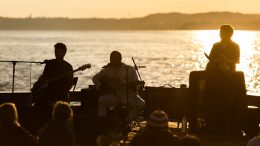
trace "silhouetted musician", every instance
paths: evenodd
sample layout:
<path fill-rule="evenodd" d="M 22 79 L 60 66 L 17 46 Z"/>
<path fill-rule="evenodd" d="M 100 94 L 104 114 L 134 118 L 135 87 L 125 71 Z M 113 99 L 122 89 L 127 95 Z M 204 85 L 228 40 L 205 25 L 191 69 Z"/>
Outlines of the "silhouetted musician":
<path fill-rule="evenodd" d="M 70 89 L 72 85 L 73 75 L 73 69 L 71 65 L 71 64 L 64 60 L 64 57 L 66 53 L 67 49 L 64 43 L 58 43 L 54 45 L 55 51 L 55 59 L 49 60 L 45 60 L 46 65 L 42 74 L 34 85 L 32 89 L 32 93 L 35 99 L 35 106 L 43 110 L 50 110 L 50 108 L 56 101 L 60 100 L 64 101 L 68 101 L 68 94 Z"/>
<path fill-rule="evenodd" d="M 135 85 L 134 84 L 138 82 L 138 80 L 136 72 L 133 67 L 132 67 L 121 62 L 122 58 L 121 53 L 117 51 L 113 51 L 110 55 L 110 63 L 103 67 L 103 69 L 93 77 L 93 81 L 95 85 L 99 90 L 102 94 L 99 98 L 98 105 L 98 115 L 103 117 L 107 116 L 107 109 L 110 107 L 116 107 L 120 105 L 126 105 L 127 103 L 127 98 L 128 96 L 128 101 L 129 113 L 130 119 L 135 117 L 144 107 L 144 100 L 143 100 L 137 95 L 137 91 L 133 88 L 131 88 Z M 127 86 L 128 84 L 128 88 L 127 90 Z M 133 85 L 132 87 L 129 86 Z"/>
<path fill-rule="evenodd" d="M 209 62 L 207 65 L 206 70 L 209 71 L 215 70 L 224 71 L 235 71 L 236 69 L 236 64 L 238 64 L 240 59 L 240 52 L 239 45 L 232 41 L 231 38 L 233 34 L 233 28 L 229 25 L 222 25 L 220 28 L 220 33 L 221 41 L 214 44 L 211 51 L 209 56 L 207 56 L 209 60 Z"/>

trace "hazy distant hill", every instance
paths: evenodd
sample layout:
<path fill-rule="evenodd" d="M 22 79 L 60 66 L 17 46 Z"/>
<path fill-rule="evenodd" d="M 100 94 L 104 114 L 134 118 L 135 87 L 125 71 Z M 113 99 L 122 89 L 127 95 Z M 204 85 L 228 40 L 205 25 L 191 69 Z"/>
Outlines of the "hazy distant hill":
<path fill-rule="evenodd" d="M 122 19 L 106 19 L 92 18 L 80 19 L 58 18 L 8 18 L 0 17 L 0 29 L 5 29 L 24 30 L 22 29 L 37 30 L 41 29 L 48 30 L 179 30 L 202 29 L 217 29 L 222 24 L 231 24 L 237 29 L 256 30 L 260 30 L 260 14 L 246 14 L 226 12 L 211 12 L 207 13 L 186 14 L 178 13 L 162 13 L 149 15 L 145 17 L 140 18 Z"/>

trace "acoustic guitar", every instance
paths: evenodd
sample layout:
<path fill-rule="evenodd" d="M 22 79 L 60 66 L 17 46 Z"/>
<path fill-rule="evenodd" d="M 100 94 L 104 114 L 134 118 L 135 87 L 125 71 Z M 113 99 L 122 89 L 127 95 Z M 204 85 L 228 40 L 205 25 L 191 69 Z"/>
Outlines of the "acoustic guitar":
<path fill-rule="evenodd" d="M 206 69 L 206 71 L 229 71 L 230 69 L 227 63 L 223 61 L 216 61 L 209 58 L 208 53 L 207 55 L 204 51 L 204 54 L 209 61 L 207 64 Z"/>
<path fill-rule="evenodd" d="M 44 80 L 39 80 L 34 84 L 32 89 L 31 90 L 32 95 L 35 97 L 36 97 L 47 88 L 49 84 L 69 75 L 79 71 L 84 71 L 86 69 L 91 68 L 91 64 L 85 64 L 76 69 L 70 72 L 67 72 L 63 74 L 59 75 L 55 77 Z"/>

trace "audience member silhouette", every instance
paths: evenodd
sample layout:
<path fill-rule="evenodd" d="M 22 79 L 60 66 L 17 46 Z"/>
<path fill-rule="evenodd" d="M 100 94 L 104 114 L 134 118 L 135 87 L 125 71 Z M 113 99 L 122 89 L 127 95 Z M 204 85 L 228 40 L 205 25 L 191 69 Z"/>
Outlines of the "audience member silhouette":
<path fill-rule="evenodd" d="M 249 141 L 247 145 L 248 146 L 260 146 L 260 136 L 257 136 L 255 137 L 250 140 Z"/>
<path fill-rule="evenodd" d="M 206 68 L 207 71 L 217 70 L 222 71 L 236 71 L 236 63 L 237 65 L 240 61 L 240 50 L 239 45 L 234 42 L 231 38 L 233 34 L 233 30 L 232 26 L 228 25 L 222 25 L 220 28 L 220 35 L 221 41 L 214 44 L 211 51 L 209 56 L 207 56 L 209 60 L 209 61 Z"/>
<path fill-rule="evenodd" d="M 17 110 L 15 104 L 11 103 L 5 103 L 1 105 L 0 106 L 0 145 L 3 146 L 36 146 L 37 144 L 36 142 L 27 130 L 26 130 L 21 126 L 20 125 L 18 121 L 18 117 Z"/>
<path fill-rule="evenodd" d="M 147 127 L 139 134 L 134 137 L 130 143 L 130 146 L 160 146 L 158 145 L 167 146 L 177 146 L 179 143 L 179 139 L 176 135 L 175 137 L 172 132 L 170 132 L 168 124 L 168 117 L 166 113 L 164 111 L 160 110 L 157 110 L 152 113 L 151 114 L 147 122 Z"/>
<path fill-rule="evenodd" d="M 93 81 L 95 85 L 99 90 L 102 94 L 99 98 L 98 105 L 98 115 L 101 116 L 106 117 L 107 115 L 107 109 L 110 107 L 116 107 L 120 105 L 126 105 L 128 101 L 129 112 L 129 116 L 131 120 L 132 119 L 144 108 L 144 100 L 142 99 L 137 95 L 136 86 L 138 82 L 138 78 L 136 72 L 133 67 L 132 67 L 121 62 L 122 58 L 121 53 L 117 51 L 113 51 L 110 55 L 110 63 L 104 66 L 102 70 L 93 77 Z"/>
<path fill-rule="evenodd" d="M 182 138 L 181 138 L 180 142 L 180 146 L 201 146 L 201 144 L 197 137 L 193 136 L 189 135 L 191 136 L 186 136 Z"/>
<path fill-rule="evenodd" d="M 52 116 L 52 120 L 41 130 L 39 138 L 39 142 L 38 142 L 40 146 L 76 146 L 75 133 L 74 135 L 73 126 L 73 112 L 72 110 L 66 102 L 62 101 L 57 101 L 54 106 L 53 109 Z"/>

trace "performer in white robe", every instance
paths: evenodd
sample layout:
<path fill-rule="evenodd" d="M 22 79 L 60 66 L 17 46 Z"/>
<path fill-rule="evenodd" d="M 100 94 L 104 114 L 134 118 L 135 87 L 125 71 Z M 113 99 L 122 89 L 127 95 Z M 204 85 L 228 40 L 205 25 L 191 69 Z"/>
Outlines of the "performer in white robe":
<path fill-rule="evenodd" d="M 136 116 L 143 110 L 145 105 L 144 100 L 139 97 L 136 90 L 136 86 L 138 83 L 138 79 L 137 74 L 134 68 L 121 62 L 122 58 L 121 53 L 117 51 L 113 51 L 110 55 L 110 63 L 103 67 L 103 69 L 92 78 L 93 82 L 95 85 L 97 89 L 99 89 L 102 94 L 99 98 L 98 103 L 98 115 L 101 116 L 107 116 L 107 110 L 110 108 L 114 108 L 118 106 L 124 106 L 128 107 L 129 113 L 129 118 L 132 119 Z"/>

